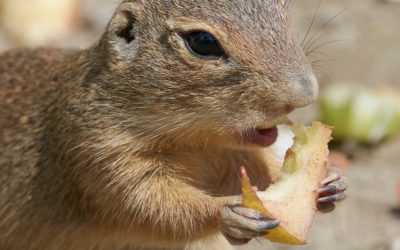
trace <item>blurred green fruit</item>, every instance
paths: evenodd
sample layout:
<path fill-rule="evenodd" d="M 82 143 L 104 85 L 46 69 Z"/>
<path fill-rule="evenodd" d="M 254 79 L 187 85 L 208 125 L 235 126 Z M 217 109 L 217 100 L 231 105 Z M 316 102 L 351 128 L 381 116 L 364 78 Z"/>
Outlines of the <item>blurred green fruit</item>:
<path fill-rule="evenodd" d="M 353 140 L 361 143 L 372 144 L 378 143 L 387 138 L 397 134 L 400 130 L 400 93 L 390 87 L 372 88 L 351 83 L 343 83 L 339 84 L 333 84 L 328 87 L 322 92 L 320 101 L 321 121 L 335 127 L 333 134 L 334 139 L 342 141 Z"/>

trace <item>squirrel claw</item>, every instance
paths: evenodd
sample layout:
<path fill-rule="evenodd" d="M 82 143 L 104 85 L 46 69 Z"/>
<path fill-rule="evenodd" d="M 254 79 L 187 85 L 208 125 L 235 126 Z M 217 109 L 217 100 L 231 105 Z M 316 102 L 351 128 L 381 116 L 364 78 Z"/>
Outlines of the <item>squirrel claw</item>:
<path fill-rule="evenodd" d="M 235 205 L 227 205 L 222 208 L 221 213 L 220 224 L 221 230 L 227 239 L 232 245 L 245 244 L 251 239 L 265 235 L 271 230 L 279 226 L 280 221 L 276 220 L 272 217 L 263 215 L 256 211 L 255 210 L 243 207 L 237 204 Z"/>
<path fill-rule="evenodd" d="M 326 186 L 321 188 L 317 190 L 317 193 L 322 196 L 324 195 L 322 194 L 332 194 L 341 193 L 347 190 L 348 186 L 347 182 L 343 179 L 344 180 L 339 180 Z"/>
<path fill-rule="evenodd" d="M 327 178 L 326 178 L 320 183 L 324 186 L 336 181 L 340 180 L 342 176 L 341 170 L 337 168 L 333 167 L 329 167 L 329 172 Z"/>
<path fill-rule="evenodd" d="M 340 192 L 342 193 L 339 193 L 325 197 L 319 198 L 318 201 L 320 203 L 326 203 L 339 202 L 344 200 L 347 196 L 345 192 Z"/>
<path fill-rule="evenodd" d="M 320 183 L 324 186 L 316 191 L 319 196 L 317 200 L 318 204 L 318 209 L 323 212 L 328 212 L 333 211 L 335 207 L 334 203 L 342 201 L 346 199 L 347 195 L 348 183 L 346 178 L 342 175 L 340 170 L 336 168 L 329 168 L 329 173 L 327 178 Z"/>
<path fill-rule="evenodd" d="M 260 220 L 275 220 L 272 217 L 263 215 L 256 211 L 255 210 L 239 206 L 235 206 L 237 207 L 233 207 L 232 210 L 239 215 L 241 215 L 249 219 Z"/>

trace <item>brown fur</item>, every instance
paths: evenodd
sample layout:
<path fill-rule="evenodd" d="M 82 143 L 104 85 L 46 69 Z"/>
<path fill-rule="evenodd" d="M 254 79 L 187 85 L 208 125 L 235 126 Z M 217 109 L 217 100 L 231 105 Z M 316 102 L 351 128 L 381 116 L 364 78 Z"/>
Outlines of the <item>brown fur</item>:
<path fill-rule="evenodd" d="M 274 156 L 269 150 L 241 143 L 240 136 L 248 128 L 260 126 L 312 101 L 316 95 L 316 86 L 304 80 L 313 77 L 311 69 L 301 49 L 290 30 L 289 21 L 281 2 L 276 0 L 234 1 L 228 0 L 210 1 L 177 0 L 161 1 L 138 0 L 124 2 L 120 6 L 99 43 L 86 51 L 61 51 L 51 49 L 10 51 L 0 57 L 0 249 L 126 249 L 123 247 L 185 247 L 190 243 L 219 233 L 220 209 L 229 202 L 231 196 L 240 194 L 238 170 L 241 165 L 247 166 L 256 185 L 263 190 L 276 175 Z M 230 58 L 216 60 L 207 60 L 190 55 L 178 33 L 190 29 L 206 30 L 217 36 Z M 129 43 L 119 36 L 126 29 L 135 35 L 135 40 Z"/>

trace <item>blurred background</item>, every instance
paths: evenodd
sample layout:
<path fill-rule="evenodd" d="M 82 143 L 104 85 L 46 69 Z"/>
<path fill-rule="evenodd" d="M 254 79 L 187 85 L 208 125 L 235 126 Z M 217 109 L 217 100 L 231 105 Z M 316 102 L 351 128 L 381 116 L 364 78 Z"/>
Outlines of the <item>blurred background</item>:
<path fill-rule="evenodd" d="M 336 127 L 332 149 L 331 164 L 341 168 L 350 181 L 349 197 L 347 201 L 339 205 L 336 212 L 328 215 L 318 215 L 312 230 L 309 244 L 297 249 L 339 249 L 343 250 L 374 249 L 400 250 L 400 105 L 400 0 L 297 0 L 290 9 L 295 28 L 300 40 L 304 40 L 303 46 L 313 64 L 321 85 L 321 100 L 312 106 L 294 113 L 293 119 L 308 123 L 314 120 L 321 120 Z M 0 0 L 0 53 L 12 48 L 24 46 L 34 47 L 42 46 L 86 48 L 97 41 L 119 0 Z M 239 249 L 291 249 L 293 248 L 255 241 L 246 247 Z"/>

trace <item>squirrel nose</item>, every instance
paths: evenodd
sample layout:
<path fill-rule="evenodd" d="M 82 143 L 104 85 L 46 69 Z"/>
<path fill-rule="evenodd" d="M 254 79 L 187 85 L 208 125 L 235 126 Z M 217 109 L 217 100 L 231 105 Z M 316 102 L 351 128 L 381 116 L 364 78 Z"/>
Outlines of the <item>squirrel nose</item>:
<path fill-rule="evenodd" d="M 297 80 L 293 82 L 293 86 L 292 87 L 294 92 L 293 95 L 292 106 L 295 108 L 305 107 L 306 106 L 317 100 L 319 91 L 318 82 L 318 81 L 315 75 L 311 72 L 312 73 L 307 73 L 300 76 Z"/>

